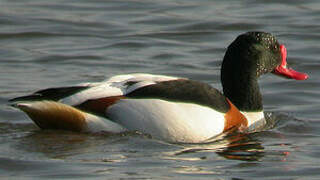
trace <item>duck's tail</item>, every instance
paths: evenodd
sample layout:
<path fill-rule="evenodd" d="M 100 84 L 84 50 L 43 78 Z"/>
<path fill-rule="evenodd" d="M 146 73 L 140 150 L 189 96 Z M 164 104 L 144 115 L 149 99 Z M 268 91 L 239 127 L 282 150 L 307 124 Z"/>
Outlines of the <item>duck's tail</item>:
<path fill-rule="evenodd" d="M 92 132 L 105 131 L 114 133 L 121 132 L 125 130 L 122 126 L 109 120 L 105 118 L 99 117 L 86 112 L 80 110 L 68 105 L 53 101 L 43 101 L 33 101 L 17 102 L 11 105 L 23 111 L 42 129 L 58 129 L 75 131 L 82 132 Z"/>

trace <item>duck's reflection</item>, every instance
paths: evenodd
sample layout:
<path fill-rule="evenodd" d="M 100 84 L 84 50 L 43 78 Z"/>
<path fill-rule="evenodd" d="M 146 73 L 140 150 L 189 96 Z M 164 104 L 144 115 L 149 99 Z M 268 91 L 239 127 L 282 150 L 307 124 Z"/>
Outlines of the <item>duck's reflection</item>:
<path fill-rule="evenodd" d="M 256 140 L 249 135 L 243 134 L 239 134 L 227 138 L 228 143 L 224 148 L 220 148 L 220 149 L 216 151 L 217 154 L 224 157 L 228 159 L 242 160 L 249 161 L 257 161 L 263 157 L 265 153 L 264 148 L 259 141 Z"/>
<path fill-rule="evenodd" d="M 225 158 L 229 159 L 249 161 L 257 161 L 263 157 L 265 153 L 264 148 L 258 140 L 254 138 L 254 134 L 239 133 L 233 132 L 235 133 L 224 135 L 213 140 L 209 142 L 202 144 L 185 145 L 183 149 L 174 153 L 175 156 L 179 156 L 184 155 L 189 153 L 206 152 L 212 152 L 217 154 Z"/>

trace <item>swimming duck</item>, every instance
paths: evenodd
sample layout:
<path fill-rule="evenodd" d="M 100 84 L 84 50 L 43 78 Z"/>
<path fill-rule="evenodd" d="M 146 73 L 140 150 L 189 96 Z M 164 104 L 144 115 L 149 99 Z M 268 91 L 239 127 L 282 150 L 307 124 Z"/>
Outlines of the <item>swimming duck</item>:
<path fill-rule="evenodd" d="M 155 138 L 171 142 L 197 143 L 205 141 L 222 133 L 237 130 L 253 130 L 266 122 L 263 111 L 262 98 L 259 88 L 258 79 L 261 75 L 269 72 L 289 78 L 300 80 L 306 80 L 309 76 L 287 67 L 287 54 L 285 46 L 278 43 L 275 37 L 269 33 L 261 32 L 248 32 L 238 36 L 228 47 L 223 60 L 221 70 L 221 81 L 223 89 L 223 94 L 218 90 L 205 83 L 184 78 L 149 74 L 139 74 L 117 75 L 102 82 L 86 83 L 68 87 L 51 88 L 38 91 L 31 95 L 15 98 L 10 100 L 13 106 L 23 111 L 42 129 L 59 129 L 84 132 L 95 132 L 104 131 L 112 133 L 117 133 L 127 131 L 137 131 L 148 134 Z"/>

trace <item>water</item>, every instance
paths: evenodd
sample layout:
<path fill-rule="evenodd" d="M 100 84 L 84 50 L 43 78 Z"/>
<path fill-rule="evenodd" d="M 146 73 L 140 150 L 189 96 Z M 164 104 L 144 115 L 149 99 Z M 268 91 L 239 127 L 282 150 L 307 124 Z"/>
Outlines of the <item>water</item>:
<path fill-rule="evenodd" d="M 180 0 L 173 1 L 159 0 L 130 0 L 102 1 L 70 0 L 48 1 L 0 0 L 0 137 L 0 179 L 185 179 L 320 179 L 319 161 L 320 139 L 320 116 L 318 112 L 320 108 L 320 66 L 319 57 L 320 27 L 320 2 L 315 0 L 295 1 L 246 0 L 242 1 Z M 269 117 L 268 127 L 261 132 L 245 135 L 237 134 L 213 143 L 200 145 L 180 144 L 168 144 L 137 133 L 116 135 L 104 134 L 87 134 L 62 131 L 48 131 L 40 130 L 21 112 L 7 106 L 7 99 L 33 92 L 42 88 L 69 85 L 89 81 L 100 81 L 113 75 L 138 72 L 182 76 L 206 82 L 221 89 L 219 77 L 221 61 L 227 46 L 239 33 L 260 30 L 273 33 L 288 49 L 289 62 L 295 69 L 310 74 L 310 80 L 300 82 L 265 74 L 261 79 L 260 84 L 264 100 L 264 107 Z"/>

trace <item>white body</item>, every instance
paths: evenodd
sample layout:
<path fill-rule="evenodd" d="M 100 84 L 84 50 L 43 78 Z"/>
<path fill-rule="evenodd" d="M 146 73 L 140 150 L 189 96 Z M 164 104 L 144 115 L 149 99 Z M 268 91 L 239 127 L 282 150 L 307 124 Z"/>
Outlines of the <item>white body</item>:
<path fill-rule="evenodd" d="M 118 123 L 130 130 L 137 130 L 151 135 L 156 138 L 172 142 L 187 142 L 192 143 L 204 141 L 223 132 L 224 126 L 224 114 L 213 110 L 210 108 L 198 105 L 186 103 L 176 103 L 155 99 L 140 100 L 136 99 L 124 99 L 107 109 L 107 116 L 114 120 Z"/>

